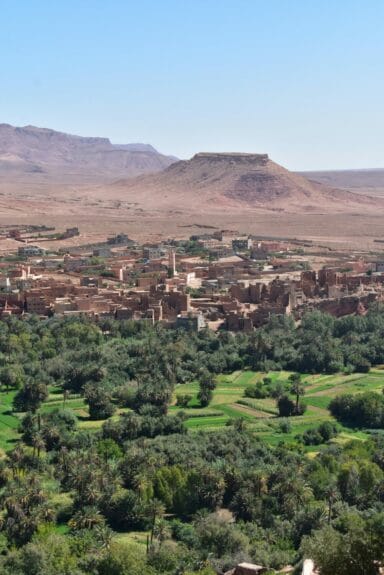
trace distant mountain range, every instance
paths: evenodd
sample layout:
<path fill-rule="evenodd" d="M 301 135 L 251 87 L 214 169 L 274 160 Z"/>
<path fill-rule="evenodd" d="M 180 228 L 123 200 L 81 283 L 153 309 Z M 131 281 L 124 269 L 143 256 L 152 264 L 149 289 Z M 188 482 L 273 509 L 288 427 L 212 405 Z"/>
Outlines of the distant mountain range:
<path fill-rule="evenodd" d="M 350 190 L 359 193 L 375 195 L 384 195 L 384 169 L 355 169 L 353 170 L 314 171 L 310 172 L 300 172 L 301 175 L 307 178 L 324 184 L 330 186 Z"/>
<path fill-rule="evenodd" d="M 315 214 L 319 215 L 370 212 L 376 214 L 378 208 L 384 209 L 384 199 L 379 198 L 381 182 L 384 193 L 383 170 L 293 173 L 274 162 L 265 154 L 231 153 L 197 153 L 190 161 L 160 154 L 149 144 L 136 144 L 114 145 L 106 138 L 76 136 L 34 126 L 16 127 L 0 123 L 0 198 L 4 204 L 3 211 L 13 210 L 28 217 L 33 208 L 38 215 L 43 210 L 53 209 L 55 202 L 59 214 L 66 212 L 76 215 L 82 210 L 85 217 L 90 217 L 92 210 L 107 210 L 108 217 L 122 217 L 124 209 L 136 217 L 151 214 L 151 218 L 161 218 L 164 230 L 172 218 L 210 218 L 216 224 L 221 217 L 253 218 L 252 214 L 270 212 L 284 214 Z M 21 204 L 15 204 L 16 197 Z"/>
<path fill-rule="evenodd" d="M 160 154 L 151 145 L 139 144 L 113 145 L 108 138 L 86 137 L 76 136 L 48 129 L 31 126 L 19 127 L 14 127 L 8 124 L 0 124 L 0 177 L 10 175 L 14 177 L 40 174 L 52 179 L 85 178 L 89 180 L 110 179 L 120 177 L 133 177 L 138 175 L 161 171 L 177 159 Z"/>

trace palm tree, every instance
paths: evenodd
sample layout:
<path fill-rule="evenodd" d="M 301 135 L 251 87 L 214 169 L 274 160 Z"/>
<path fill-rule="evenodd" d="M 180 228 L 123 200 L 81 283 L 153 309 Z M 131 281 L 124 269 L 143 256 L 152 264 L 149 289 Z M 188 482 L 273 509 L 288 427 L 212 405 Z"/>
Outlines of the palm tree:
<path fill-rule="evenodd" d="M 65 389 L 63 392 L 63 408 L 65 408 L 67 400 L 69 399 L 70 395 L 70 390 Z"/>
<path fill-rule="evenodd" d="M 120 483 L 121 479 L 119 467 L 117 462 L 113 460 L 105 462 L 100 469 L 100 473 L 98 475 L 98 481 L 99 489 L 102 494 L 109 493 L 113 492 Z"/>
<path fill-rule="evenodd" d="M 287 481 L 284 487 L 283 492 L 283 506 L 288 513 L 292 513 L 296 511 L 301 507 L 302 507 L 310 500 L 313 495 L 312 489 L 309 484 L 305 482 L 303 478 L 299 477 L 294 477 L 289 481 Z"/>
<path fill-rule="evenodd" d="M 162 519 L 165 513 L 165 508 L 164 504 L 160 501 L 156 499 L 152 499 L 149 506 L 151 514 L 151 521 L 152 525 L 151 528 L 150 543 L 152 544 L 154 536 L 155 525 L 157 520 Z"/>
<path fill-rule="evenodd" d="M 255 490 L 258 497 L 261 497 L 261 495 L 266 493 L 268 489 L 267 484 L 267 477 L 266 473 L 261 470 L 256 470 L 256 471 L 252 473 L 252 482 Z"/>
<path fill-rule="evenodd" d="M 95 480 L 87 483 L 85 487 L 82 491 L 81 494 L 83 502 L 90 506 L 96 504 L 99 499 L 101 495 L 97 479 L 96 477 Z"/>
<path fill-rule="evenodd" d="M 162 518 L 158 518 L 155 523 L 152 531 L 153 537 L 155 537 L 159 544 L 160 547 L 164 541 L 170 537 L 170 529 L 168 523 Z"/>
<path fill-rule="evenodd" d="M 236 418 L 234 422 L 234 427 L 237 432 L 242 433 L 245 431 L 246 427 L 246 421 L 243 416 L 238 418 Z"/>
<path fill-rule="evenodd" d="M 104 550 L 109 551 L 113 540 L 114 534 L 113 530 L 108 527 L 108 525 L 100 524 L 95 527 L 96 536 L 100 544 L 101 549 Z"/>
<path fill-rule="evenodd" d="M 328 524 L 332 523 L 331 522 L 333 512 L 333 508 L 334 504 L 339 498 L 339 492 L 336 483 L 333 481 L 334 482 L 330 483 L 327 489 L 326 494 L 328 506 L 327 519 Z"/>
<path fill-rule="evenodd" d="M 72 517 L 68 523 L 71 529 L 76 530 L 89 529 L 93 529 L 99 526 L 104 524 L 105 521 L 99 510 L 94 506 L 87 506 L 80 510 Z"/>
<path fill-rule="evenodd" d="M 14 450 L 13 450 L 9 456 L 9 466 L 12 470 L 13 478 L 17 478 L 20 474 L 22 469 L 22 464 L 25 456 L 25 452 L 22 446 L 19 443 Z"/>
<path fill-rule="evenodd" d="M 37 450 L 37 455 L 39 459 L 41 451 L 41 450 L 45 448 L 45 442 L 40 430 L 33 435 L 32 439 L 33 453 L 33 457 L 35 457 Z"/>
<path fill-rule="evenodd" d="M 257 334 L 255 344 L 255 349 L 256 359 L 264 363 L 273 346 L 271 338 L 268 334 L 259 331 Z"/>
<path fill-rule="evenodd" d="M 1 520 L 0 528 L 6 532 L 8 539 L 18 545 L 23 544 L 29 541 L 41 522 L 49 522 L 53 520 L 54 514 L 53 510 L 47 505 L 47 495 L 42 488 L 38 478 L 34 474 L 22 479 L 18 478 L 18 483 L 9 485 L 7 491 L 4 492 L 1 499 L 2 506 L 5 512 Z"/>
<path fill-rule="evenodd" d="M 300 396 L 304 395 L 305 391 L 304 387 L 301 381 L 301 374 L 297 373 L 293 373 L 289 378 L 289 379 L 291 383 L 291 393 L 293 393 L 294 394 L 296 398 L 295 409 L 296 414 L 300 413 L 299 412 L 299 404 Z"/>
<path fill-rule="evenodd" d="M 139 494 L 142 499 L 147 499 L 149 495 L 153 495 L 153 483 L 151 478 L 148 473 L 144 472 L 137 474 L 134 478 L 134 485 L 135 489 Z"/>
<path fill-rule="evenodd" d="M 162 356 L 163 370 L 165 376 L 170 380 L 173 385 L 175 385 L 177 381 L 177 370 L 181 363 L 182 343 L 172 343 L 167 346 L 165 350 L 165 354 Z"/>

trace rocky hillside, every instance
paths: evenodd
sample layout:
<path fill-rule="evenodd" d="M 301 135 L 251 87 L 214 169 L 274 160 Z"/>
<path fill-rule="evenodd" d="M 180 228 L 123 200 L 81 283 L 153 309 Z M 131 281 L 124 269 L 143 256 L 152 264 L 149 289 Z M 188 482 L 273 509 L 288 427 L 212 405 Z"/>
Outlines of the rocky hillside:
<path fill-rule="evenodd" d="M 108 138 L 81 137 L 33 126 L 16 127 L 6 124 L 0 124 L 0 177 L 40 174 L 54 179 L 68 176 L 79 177 L 111 179 L 118 177 L 130 177 L 160 171 L 170 165 L 176 159 L 159 153 L 151 146 L 142 144 L 113 145 Z"/>
<path fill-rule="evenodd" d="M 363 204 L 370 204 L 371 200 L 344 190 L 340 190 L 309 180 L 303 176 L 289 171 L 274 162 L 265 154 L 211 153 L 198 153 L 191 160 L 174 163 L 162 172 L 151 176 L 145 176 L 131 180 L 120 180 L 113 185 L 110 192 L 126 199 L 139 198 L 146 203 L 155 201 L 158 206 L 199 207 L 209 209 L 231 208 L 243 210 L 257 208 L 285 211 L 307 211 L 357 209 Z"/>

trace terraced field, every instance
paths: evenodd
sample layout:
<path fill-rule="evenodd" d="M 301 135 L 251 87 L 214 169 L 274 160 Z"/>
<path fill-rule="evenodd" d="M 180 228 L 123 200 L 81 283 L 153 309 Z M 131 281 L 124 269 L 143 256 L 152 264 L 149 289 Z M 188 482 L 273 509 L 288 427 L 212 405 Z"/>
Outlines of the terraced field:
<path fill-rule="evenodd" d="M 302 433 L 307 429 L 326 420 L 334 420 L 327 409 L 333 397 L 342 393 L 357 393 L 369 390 L 381 393 L 384 386 L 384 371 L 378 368 L 372 370 L 367 374 L 302 375 L 305 386 L 305 396 L 301 399 L 307 406 L 307 410 L 303 416 L 289 418 L 292 430 L 288 433 L 281 433 L 280 428 L 281 418 L 278 417 L 275 400 L 271 398 L 261 399 L 253 399 L 244 397 L 245 387 L 255 384 L 267 376 L 274 382 L 287 382 L 291 372 L 271 372 L 267 374 L 253 371 L 235 372 L 229 375 L 220 375 L 210 406 L 203 409 L 198 407 L 197 393 L 198 389 L 197 383 L 191 383 L 178 386 L 176 393 L 185 393 L 194 396 L 186 408 L 182 409 L 188 417 L 186 424 L 191 430 L 214 430 L 227 425 L 237 418 L 243 418 L 246 422 L 247 427 L 265 439 L 268 443 L 276 444 L 282 441 L 294 441 L 296 435 Z M 345 441 L 352 438 L 361 439 L 369 436 L 363 432 L 353 430 L 339 426 L 340 433 L 336 441 Z M 170 410 L 178 411 L 181 409 L 173 405 Z"/>
<path fill-rule="evenodd" d="M 14 390 L 10 392 L 2 392 L 0 395 L 0 456 L 4 454 L 7 450 L 11 449 L 18 436 L 17 430 L 19 425 L 19 420 L 12 412 L 12 402 L 15 394 Z"/>
<path fill-rule="evenodd" d="M 290 418 L 291 429 L 289 433 L 283 433 L 280 428 L 281 420 L 278 416 L 275 399 L 254 399 L 245 397 L 244 392 L 247 387 L 255 384 L 267 376 L 274 382 L 287 382 L 291 372 L 284 371 L 264 373 L 249 371 L 237 371 L 231 374 L 220 375 L 217 379 L 217 387 L 214 392 L 212 401 L 208 407 L 201 408 L 197 399 L 198 384 L 194 382 L 177 386 L 173 404 L 170 409 L 171 414 L 182 410 L 187 415 L 186 426 L 192 431 L 210 431 L 225 427 L 241 417 L 248 428 L 271 444 L 277 444 L 282 441 L 294 443 L 296 435 L 326 420 L 334 420 L 327 409 L 332 398 L 341 393 L 357 393 L 368 390 L 381 393 L 384 386 L 384 368 L 376 368 L 365 374 L 304 375 L 305 394 L 302 400 L 307 406 L 307 410 L 303 416 Z M 22 414 L 15 414 L 12 410 L 12 403 L 15 392 L 1 391 L 0 396 L 0 456 L 10 449 L 18 437 L 18 427 Z M 51 388 L 49 397 L 40 409 L 45 413 L 59 407 L 71 408 L 79 419 L 78 427 L 93 431 L 100 429 L 104 421 L 90 421 L 86 404 L 80 396 L 73 396 L 65 400 L 61 391 L 56 388 Z M 363 431 L 359 431 L 339 426 L 340 432 L 336 441 L 345 441 L 352 438 L 363 439 L 369 436 Z M 177 393 L 193 395 L 187 408 L 180 408 L 175 405 Z M 119 409 L 113 417 L 115 418 L 126 409 Z"/>

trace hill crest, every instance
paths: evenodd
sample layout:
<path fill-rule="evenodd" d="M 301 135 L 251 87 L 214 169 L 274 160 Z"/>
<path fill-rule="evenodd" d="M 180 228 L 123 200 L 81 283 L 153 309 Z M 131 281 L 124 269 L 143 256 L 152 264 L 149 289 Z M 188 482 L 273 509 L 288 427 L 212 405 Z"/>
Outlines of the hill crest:
<path fill-rule="evenodd" d="M 0 124 L 0 176 L 11 172 L 16 176 L 28 173 L 43 173 L 52 178 L 73 175 L 79 177 L 112 179 L 118 176 L 133 177 L 141 174 L 161 171 L 176 160 L 172 157 L 163 155 L 150 145 L 146 144 L 112 144 L 108 138 L 96 137 L 87 137 L 69 134 L 48 128 L 42 128 L 34 126 L 15 127 L 8 124 Z"/>
<path fill-rule="evenodd" d="M 174 163 L 160 173 L 129 180 L 121 180 L 112 185 L 112 194 L 118 193 L 126 198 L 140 197 L 146 203 L 152 200 L 159 206 L 163 205 L 206 208 L 212 210 L 226 209 L 241 210 L 262 209 L 284 211 L 315 212 L 327 210 L 358 209 L 362 205 L 370 205 L 372 199 L 362 197 L 345 190 L 336 189 L 307 179 L 302 175 L 291 172 L 271 160 L 267 154 L 199 152 L 189 160 L 182 160 Z"/>

